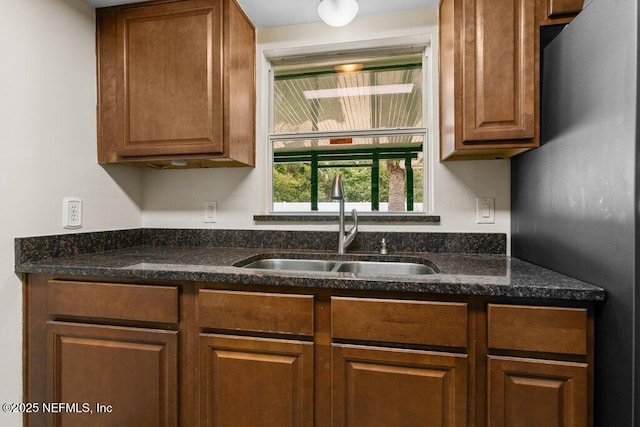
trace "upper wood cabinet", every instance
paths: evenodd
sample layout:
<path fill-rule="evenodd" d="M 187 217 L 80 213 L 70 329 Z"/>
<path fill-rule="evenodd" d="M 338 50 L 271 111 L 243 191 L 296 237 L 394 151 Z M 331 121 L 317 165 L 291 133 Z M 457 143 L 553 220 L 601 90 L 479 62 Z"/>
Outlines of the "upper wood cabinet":
<path fill-rule="evenodd" d="M 188 167 L 239 166 L 255 164 L 255 28 L 234 0 L 186 0 L 173 2 L 159 1 L 97 10 L 98 96 L 98 160 L 102 163 L 130 163 L 162 167 L 174 165 L 176 160 L 185 161 Z"/>
<path fill-rule="evenodd" d="M 540 26 L 569 23 L 582 9 L 583 0 L 441 0 L 439 12 L 439 32 L 440 124 L 440 160 L 507 158 L 539 146 L 540 126 Z"/>
<path fill-rule="evenodd" d="M 538 84 L 537 53 L 539 44 L 537 35 L 535 2 L 530 0 L 442 0 L 440 4 L 440 57 L 441 159 L 501 158 L 509 157 L 538 145 L 537 132 Z"/>

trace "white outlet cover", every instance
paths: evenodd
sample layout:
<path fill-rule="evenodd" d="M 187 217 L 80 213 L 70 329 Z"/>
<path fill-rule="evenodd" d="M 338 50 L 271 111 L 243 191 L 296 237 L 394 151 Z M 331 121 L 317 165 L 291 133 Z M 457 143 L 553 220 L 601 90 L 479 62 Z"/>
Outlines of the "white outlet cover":
<path fill-rule="evenodd" d="M 82 199 L 75 197 L 65 197 L 63 201 L 62 226 L 67 229 L 77 229 L 82 227 Z"/>

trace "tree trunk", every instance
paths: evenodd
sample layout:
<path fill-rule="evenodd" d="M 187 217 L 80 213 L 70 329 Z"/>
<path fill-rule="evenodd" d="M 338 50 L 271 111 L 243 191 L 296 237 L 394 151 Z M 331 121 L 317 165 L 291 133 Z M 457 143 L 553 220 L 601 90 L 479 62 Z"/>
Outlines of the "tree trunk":
<path fill-rule="evenodd" d="M 390 160 L 386 160 L 389 181 L 388 182 L 389 187 L 388 190 L 388 211 L 403 212 L 406 210 L 405 203 L 406 194 L 405 187 L 405 169 L 401 167 L 400 161 Z"/>

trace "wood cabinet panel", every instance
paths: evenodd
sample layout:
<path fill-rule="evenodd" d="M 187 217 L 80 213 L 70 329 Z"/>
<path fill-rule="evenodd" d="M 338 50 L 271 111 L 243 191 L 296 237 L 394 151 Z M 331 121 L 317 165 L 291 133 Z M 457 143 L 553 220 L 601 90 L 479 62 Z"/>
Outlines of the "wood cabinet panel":
<path fill-rule="evenodd" d="M 75 426 L 111 426 L 115 425 L 160 426 L 174 426 L 178 424 L 177 332 L 55 322 L 49 322 L 47 326 L 47 402 L 89 403 L 90 413 L 50 413 L 49 425 L 70 427 Z M 111 406 L 112 412 L 98 413 L 97 403 Z"/>
<path fill-rule="evenodd" d="M 177 324 L 179 319 L 178 306 L 178 289 L 174 286 L 150 286 L 107 283 L 65 281 L 51 280 L 47 286 L 47 310 L 50 315 L 85 318 L 136 321 Z"/>
<path fill-rule="evenodd" d="M 333 345 L 333 426 L 370 427 L 462 426 L 466 425 L 467 397 L 466 392 L 467 370 L 467 355 L 343 345 Z"/>
<path fill-rule="evenodd" d="M 311 336 L 314 332 L 314 297 L 310 295 L 298 295 L 252 292 L 208 290 L 204 289 L 199 291 L 199 311 L 200 327 L 207 328 L 229 330 L 237 330 Z"/>
<path fill-rule="evenodd" d="M 332 337 L 337 338 L 427 345 L 464 348 L 467 346 L 467 303 L 397 300 L 365 298 L 355 298 L 333 297 L 331 301 L 332 319 Z"/>
<path fill-rule="evenodd" d="M 587 310 L 579 308 L 569 308 L 488 304 L 488 346 L 492 349 L 500 349 L 580 355 L 586 355 L 588 349 L 587 326 Z"/>
<path fill-rule="evenodd" d="M 587 364 L 489 356 L 488 367 L 489 372 L 488 396 L 489 400 L 488 415 L 488 425 L 492 427 L 532 427 L 545 426 L 568 427 L 583 427 L 588 425 L 588 369 Z"/>
<path fill-rule="evenodd" d="M 206 426 L 263 427 L 313 426 L 313 344 L 308 342 L 202 334 L 201 339 L 201 425 Z"/>
<path fill-rule="evenodd" d="M 235 0 L 185 0 L 166 2 L 154 2 L 97 9 L 98 89 L 98 160 L 102 163 L 124 163 L 162 168 L 177 167 L 173 160 L 186 161 L 186 167 L 251 166 L 255 165 L 255 29 Z"/>
<path fill-rule="evenodd" d="M 223 149 L 221 64 L 222 60 L 222 1 L 213 2 L 205 0 L 190 0 L 184 4 L 179 2 L 124 10 L 116 16 L 117 46 L 122 50 L 118 55 L 118 93 L 123 101 L 120 113 L 124 118 L 123 143 L 119 155 L 124 157 L 175 154 L 222 153 Z"/>
<path fill-rule="evenodd" d="M 463 142 L 529 139 L 535 136 L 534 64 L 535 6 L 531 0 L 466 0 L 464 4 L 465 27 L 464 32 L 464 76 L 463 83 L 464 105 L 463 109 L 464 117 Z"/>
<path fill-rule="evenodd" d="M 442 160 L 453 159 L 489 159 L 510 157 L 539 145 L 538 116 L 539 99 L 538 40 L 537 35 L 535 2 L 528 0 L 441 0 L 440 5 L 439 23 L 440 39 L 440 121 L 441 139 L 440 156 Z"/>

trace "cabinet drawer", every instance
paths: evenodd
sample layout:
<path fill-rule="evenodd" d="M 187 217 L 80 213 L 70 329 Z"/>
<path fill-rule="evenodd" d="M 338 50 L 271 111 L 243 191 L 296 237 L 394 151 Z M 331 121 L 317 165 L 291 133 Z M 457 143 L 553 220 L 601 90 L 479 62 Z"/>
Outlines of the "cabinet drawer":
<path fill-rule="evenodd" d="M 463 348 L 467 347 L 467 303 L 437 302 L 430 302 L 399 300 L 334 297 L 331 302 L 332 324 L 332 337 L 335 338 L 387 342 L 404 343 Z"/>
<path fill-rule="evenodd" d="M 177 324 L 179 319 L 178 310 L 178 289 L 174 286 L 155 286 L 106 283 L 78 282 L 52 280 L 47 283 L 47 304 L 48 314 L 53 315 L 119 320 L 139 321 Z"/>
<path fill-rule="evenodd" d="M 502 305 L 488 304 L 488 346 L 492 349 L 498 349 L 583 355 L 587 355 L 587 310 L 579 308 L 568 308 L 533 306 Z"/>
<path fill-rule="evenodd" d="M 311 336 L 314 332 L 313 301 L 313 296 L 307 295 L 294 295 L 252 292 L 211 290 L 199 290 L 199 309 L 200 327 L 227 330 L 240 330 L 273 333 Z"/>
<path fill-rule="evenodd" d="M 576 14 L 582 11 L 584 0 L 548 0 L 548 13 L 550 17 L 555 17 L 559 15 Z"/>

